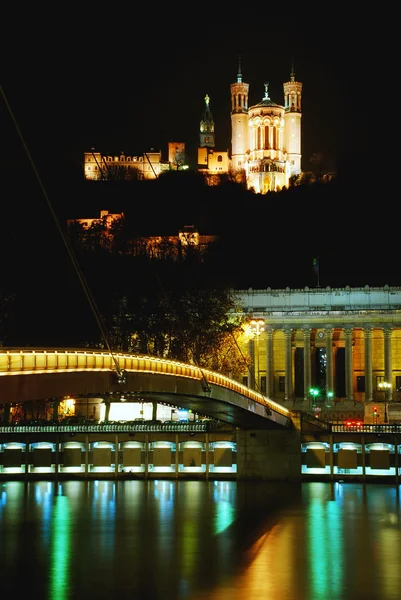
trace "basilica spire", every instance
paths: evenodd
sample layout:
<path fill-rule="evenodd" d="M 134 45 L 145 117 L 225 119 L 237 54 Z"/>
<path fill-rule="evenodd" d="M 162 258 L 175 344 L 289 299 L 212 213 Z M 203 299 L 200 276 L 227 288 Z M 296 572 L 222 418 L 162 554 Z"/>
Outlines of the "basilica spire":
<path fill-rule="evenodd" d="M 237 83 L 242 83 L 242 79 L 241 64 L 241 56 L 239 56 L 239 61 L 237 77 Z"/>
<path fill-rule="evenodd" d="M 293 82 L 295 82 L 295 74 L 294 63 L 292 62 L 290 77 L 290 81 Z"/>
<path fill-rule="evenodd" d="M 202 116 L 200 123 L 200 147 L 206 147 L 213 148 L 215 145 L 214 122 L 212 114 L 210 108 L 210 98 L 207 93 L 204 99 L 205 103 L 205 109 Z"/>

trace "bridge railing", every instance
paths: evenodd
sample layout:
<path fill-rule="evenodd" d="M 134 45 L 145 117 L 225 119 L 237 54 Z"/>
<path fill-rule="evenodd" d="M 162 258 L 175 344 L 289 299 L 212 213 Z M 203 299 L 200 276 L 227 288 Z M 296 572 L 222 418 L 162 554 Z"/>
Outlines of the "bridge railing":
<path fill-rule="evenodd" d="M 40 433 L 44 432 L 65 433 L 72 432 L 70 433 L 111 432 L 119 433 L 130 432 L 150 432 L 154 431 L 163 432 L 206 432 L 221 428 L 222 424 L 211 421 L 206 422 L 174 423 L 166 423 L 154 424 L 148 423 L 128 424 L 120 423 L 72 424 L 68 425 L 56 424 L 31 424 L 21 425 L 17 424 L 13 425 L 0 425 L 0 434 L 9 433 Z"/>
<path fill-rule="evenodd" d="M 85 371 L 114 371 L 117 363 L 121 371 L 132 372 L 154 373 L 191 378 L 201 381 L 206 378 L 207 382 L 227 388 L 272 409 L 286 417 L 290 417 L 290 411 L 281 405 L 276 403 L 260 393 L 221 374 L 177 361 L 144 355 L 114 354 L 102 351 L 77 349 L 10 349 L 2 348 L 0 352 L 0 376 L 22 374 Z"/>
<path fill-rule="evenodd" d="M 333 433 L 339 432 L 344 433 L 356 433 L 354 432 L 363 433 L 394 433 L 401 434 L 401 424 L 364 424 L 358 425 L 334 424 L 330 426 Z"/>

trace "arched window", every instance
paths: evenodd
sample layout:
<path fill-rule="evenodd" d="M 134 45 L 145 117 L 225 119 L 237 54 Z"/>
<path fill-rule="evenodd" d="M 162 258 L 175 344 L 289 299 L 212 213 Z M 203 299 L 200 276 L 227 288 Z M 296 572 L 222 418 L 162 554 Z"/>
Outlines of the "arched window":
<path fill-rule="evenodd" d="M 269 134 L 270 129 L 269 126 L 265 126 L 265 146 L 264 144 L 265 149 L 270 149 L 270 145 Z"/>
<path fill-rule="evenodd" d="M 261 127 L 258 127 L 257 132 L 257 149 L 261 149 L 262 148 L 261 141 Z"/>

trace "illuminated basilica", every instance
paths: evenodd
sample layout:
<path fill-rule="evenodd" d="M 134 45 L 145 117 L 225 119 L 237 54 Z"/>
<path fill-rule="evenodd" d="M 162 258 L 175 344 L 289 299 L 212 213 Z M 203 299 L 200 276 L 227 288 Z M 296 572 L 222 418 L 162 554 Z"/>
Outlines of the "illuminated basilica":
<path fill-rule="evenodd" d="M 231 157 L 225 152 L 215 152 L 215 131 L 213 118 L 209 106 L 210 99 L 208 94 L 205 98 L 205 111 L 200 123 L 200 146 L 198 150 L 198 165 L 200 170 L 204 170 L 209 176 L 230 173 L 231 177 L 238 181 L 244 181 L 247 188 L 262 194 L 288 187 L 291 177 L 298 177 L 301 173 L 301 111 L 302 83 L 296 81 L 294 69 L 290 75 L 290 81 L 283 84 L 284 98 L 284 105 L 279 105 L 272 101 L 269 95 L 269 83 L 264 83 L 264 96 L 258 104 L 248 107 L 249 84 L 243 82 L 241 70 L 239 66 L 236 82 L 230 85 L 231 97 Z"/>
<path fill-rule="evenodd" d="M 264 95 L 259 103 L 249 106 L 249 84 L 244 82 L 239 64 L 236 82 L 231 84 L 231 151 L 218 151 L 215 147 L 215 125 L 210 106 L 210 98 L 206 93 L 205 100 L 205 108 L 200 121 L 199 142 L 197 157 L 197 171 L 203 174 L 209 185 L 219 185 L 221 176 L 228 176 L 236 181 L 245 183 L 247 189 L 263 194 L 272 191 L 277 191 L 289 186 L 290 178 L 301 175 L 301 109 L 302 83 L 296 81 L 294 68 L 290 75 L 290 80 L 283 84 L 284 104 L 280 105 L 272 101 L 269 95 L 269 83 L 264 83 Z M 180 170 L 186 167 L 185 152 L 185 144 L 181 142 L 168 142 L 168 161 L 162 161 L 162 152 L 152 149 L 140 156 L 129 156 L 122 152 L 118 155 L 105 155 L 94 149 L 84 154 L 84 175 L 86 179 L 95 180 L 115 178 L 132 179 L 157 179 L 161 173 L 170 170 Z"/>

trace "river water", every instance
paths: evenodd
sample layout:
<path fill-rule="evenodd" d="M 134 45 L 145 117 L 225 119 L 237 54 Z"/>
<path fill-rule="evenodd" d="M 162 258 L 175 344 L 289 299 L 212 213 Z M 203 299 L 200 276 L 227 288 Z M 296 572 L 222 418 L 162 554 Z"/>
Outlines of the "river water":
<path fill-rule="evenodd" d="M 1 599 L 22 596 L 43 600 L 95 599 L 178 600 L 401 600 L 401 512 L 398 485 L 312 482 L 299 484 L 184 481 L 131 481 L 0 482 L 0 545 Z"/>

